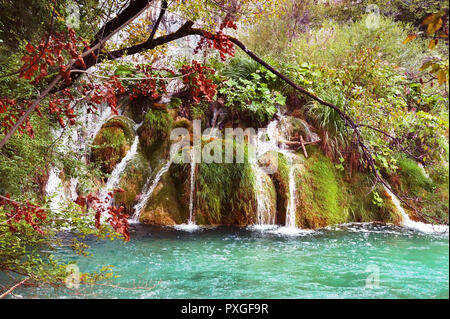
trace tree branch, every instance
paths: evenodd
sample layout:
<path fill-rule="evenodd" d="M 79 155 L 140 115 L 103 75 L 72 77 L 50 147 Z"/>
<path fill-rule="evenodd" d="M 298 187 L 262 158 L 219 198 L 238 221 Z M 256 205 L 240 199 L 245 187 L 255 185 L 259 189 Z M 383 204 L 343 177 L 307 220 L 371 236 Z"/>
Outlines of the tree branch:
<path fill-rule="evenodd" d="M 162 2 L 162 7 L 158 18 L 155 24 L 152 28 L 152 31 L 149 37 L 150 42 L 151 41 L 153 40 L 156 33 L 164 15 L 168 6 L 167 0 Z"/>
<path fill-rule="evenodd" d="M 22 285 L 31 278 L 26 278 L 24 279 L 18 283 L 13 286 L 8 290 L 7 291 L 0 295 L 0 299 L 2 299 L 4 298 L 11 293 L 17 288 Z"/>

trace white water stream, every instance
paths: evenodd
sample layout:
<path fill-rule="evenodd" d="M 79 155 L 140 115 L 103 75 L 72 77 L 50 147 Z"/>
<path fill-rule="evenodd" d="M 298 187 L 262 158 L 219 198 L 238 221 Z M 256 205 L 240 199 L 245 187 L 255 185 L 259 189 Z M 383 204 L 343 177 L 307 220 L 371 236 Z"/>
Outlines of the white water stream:
<path fill-rule="evenodd" d="M 150 185 L 150 179 L 149 179 L 144 187 L 144 193 L 138 203 L 133 207 L 134 209 L 134 214 L 132 218 L 133 223 L 134 222 L 139 222 L 139 220 L 142 210 L 146 205 L 152 194 L 159 182 L 162 176 L 167 172 L 170 167 L 171 163 L 173 162 L 169 160 L 158 172 L 151 183 Z"/>
<path fill-rule="evenodd" d="M 195 158 L 195 153 L 193 149 L 191 151 L 190 180 L 190 192 L 189 213 L 189 217 L 188 224 L 195 224 L 193 213 L 194 189 L 195 191 L 195 171 L 196 167 Z"/>
<path fill-rule="evenodd" d="M 395 205 L 398 211 L 402 216 L 401 226 L 415 230 L 425 233 L 440 233 L 442 234 L 449 233 L 449 225 L 436 225 L 413 221 L 405 211 L 402 206 L 399 199 L 385 186 L 383 187 L 390 196 L 391 196 L 393 204 Z"/>
<path fill-rule="evenodd" d="M 258 131 L 256 149 L 256 158 L 258 159 L 266 153 L 270 151 L 277 153 L 281 153 L 288 159 L 290 168 L 289 173 L 289 201 L 286 210 L 286 216 L 285 227 L 280 228 L 278 231 L 289 234 L 290 233 L 297 233 L 299 229 L 296 226 L 296 210 L 295 197 L 296 191 L 295 174 L 296 166 L 294 163 L 295 156 L 293 152 L 285 148 L 284 145 L 279 146 L 279 135 L 284 132 L 279 132 L 278 124 L 279 120 L 276 119 L 270 122 L 265 130 Z M 276 207 L 273 207 L 270 202 L 270 194 L 264 189 L 263 182 L 264 172 L 260 169 L 257 163 L 255 163 L 254 168 L 257 181 L 257 187 L 255 191 L 257 202 L 257 223 L 258 228 L 264 228 L 275 224 L 275 214 Z"/>
<path fill-rule="evenodd" d="M 84 123 L 85 127 L 79 132 L 75 129 L 71 127 L 66 127 L 70 132 L 65 132 L 61 127 L 52 134 L 57 138 L 62 134 L 62 139 L 55 148 L 59 149 L 61 152 L 65 152 L 63 148 L 67 148 L 77 154 L 81 150 L 87 153 L 88 140 L 93 139 L 101 128 L 111 115 L 111 111 L 109 107 L 103 105 L 98 108 L 99 114 L 87 113 L 83 108 L 83 112 L 78 117 L 78 121 Z M 53 211 L 60 212 L 62 208 L 66 206 L 68 201 L 73 202 L 78 196 L 76 189 L 79 180 L 75 177 L 70 179 L 70 183 L 67 191 L 65 191 L 65 187 L 59 175 L 61 172 L 58 168 L 53 166 L 50 170 L 48 180 L 45 188 L 46 194 L 50 199 L 50 207 Z M 84 154 L 84 161 L 87 162 Z"/>
<path fill-rule="evenodd" d="M 128 163 L 137 153 L 137 147 L 139 142 L 139 138 L 140 137 L 136 136 L 132 145 L 126 155 L 122 159 L 120 163 L 116 165 L 111 174 L 106 184 L 100 191 L 99 198 L 103 207 L 106 208 L 112 204 L 112 199 L 106 203 L 106 199 L 108 198 L 108 193 L 112 191 L 119 186 L 120 179 Z M 106 216 L 102 216 L 105 218 Z"/>

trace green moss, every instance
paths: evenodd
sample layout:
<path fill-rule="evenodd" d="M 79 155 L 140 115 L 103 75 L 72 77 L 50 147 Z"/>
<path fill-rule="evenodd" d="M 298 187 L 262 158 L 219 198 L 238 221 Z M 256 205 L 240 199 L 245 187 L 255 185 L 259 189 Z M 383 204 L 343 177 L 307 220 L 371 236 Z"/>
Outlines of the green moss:
<path fill-rule="evenodd" d="M 402 186 L 407 188 L 409 193 L 415 196 L 419 195 L 422 190 L 426 190 L 430 191 L 432 188 L 432 182 L 424 173 L 423 169 L 413 160 L 409 158 L 405 157 L 401 157 L 397 160 L 397 164 L 399 168 L 399 174 L 402 178 L 403 184 Z"/>
<path fill-rule="evenodd" d="M 319 153 L 315 153 L 304 162 L 304 169 L 296 170 L 297 200 L 297 221 L 299 226 L 305 228 L 314 228 L 323 227 L 332 224 L 342 223 L 348 221 L 348 210 L 344 206 L 344 197 L 339 182 L 339 177 L 333 164 L 328 158 Z"/>
<path fill-rule="evenodd" d="M 355 172 L 352 177 L 344 178 L 343 183 L 344 181 L 343 193 L 345 201 L 345 205 L 349 213 L 349 221 L 356 222 L 371 222 L 375 221 L 379 222 L 397 224 L 402 220 L 390 197 L 381 185 L 377 185 L 373 190 L 373 180 L 371 176 L 365 173 Z M 382 202 L 378 205 L 373 201 L 375 191 L 380 197 Z"/>
<path fill-rule="evenodd" d="M 150 158 L 152 157 L 154 151 L 158 150 L 162 145 L 165 149 L 172 125 L 173 120 L 167 110 L 161 109 L 149 109 L 145 117 L 143 124 L 138 131 L 140 144 L 143 149 L 145 154 Z"/>
<path fill-rule="evenodd" d="M 93 142 L 92 151 L 92 157 L 93 161 L 101 164 L 102 170 L 106 173 L 111 173 L 114 168 L 126 154 L 129 149 L 134 137 L 134 133 L 128 120 L 122 117 L 115 117 L 103 125 Z"/>
<path fill-rule="evenodd" d="M 246 148 L 244 163 L 199 163 L 196 167 L 196 174 L 194 206 L 194 211 L 196 218 L 196 223 L 205 225 L 218 224 L 249 225 L 253 223 L 255 218 L 256 206 L 254 191 L 255 176 L 250 163 L 248 163 L 247 154 L 247 145 Z M 177 186 L 178 194 L 178 198 L 184 209 L 184 211 L 188 211 L 190 185 L 189 178 L 191 166 L 188 162 L 184 164 L 173 164 L 170 171 L 173 178 Z M 235 149 L 236 147 L 236 142 L 232 142 Z M 222 143 L 224 140 L 217 140 Z"/>
<path fill-rule="evenodd" d="M 367 173 L 355 172 L 350 176 L 345 172 L 339 171 L 331 160 L 323 154 L 319 146 L 315 145 L 308 145 L 307 150 L 309 157 L 304 160 L 303 168 L 297 171 L 296 178 L 297 194 L 297 219 L 299 227 L 310 228 L 316 228 L 344 222 L 371 222 L 376 221 L 386 223 L 398 223 L 401 218 L 390 198 L 380 184 L 373 190 L 373 177 Z M 381 197 L 382 201 L 379 206 L 374 203 L 374 190 Z M 297 155 L 303 157 L 300 151 Z"/>
<path fill-rule="evenodd" d="M 449 185 L 448 164 L 444 163 L 436 164 L 429 168 L 430 173 L 430 177 L 426 176 L 422 168 L 413 160 L 403 156 L 398 159 L 398 164 L 399 168 L 398 173 L 390 176 L 390 183 L 401 197 L 409 199 L 411 205 L 418 208 L 422 213 L 422 215 L 432 217 L 425 219 L 410 212 L 410 217 L 413 219 L 426 222 L 434 222 L 433 219 L 437 219 L 442 223 L 448 223 L 449 219 Z"/>
<path fill-rule="evenodd" d="M 183 128 L 190 129 L 191 125 L 191 123 L 188 119 L 184 118 L 182 118 L 174 122 L 173 127 L 174 128 Z"/>

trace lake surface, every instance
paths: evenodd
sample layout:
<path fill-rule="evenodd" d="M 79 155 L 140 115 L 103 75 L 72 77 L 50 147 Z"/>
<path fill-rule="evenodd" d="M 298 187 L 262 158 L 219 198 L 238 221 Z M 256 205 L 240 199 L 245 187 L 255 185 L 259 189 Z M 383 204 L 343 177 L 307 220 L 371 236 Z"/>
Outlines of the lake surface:
<path fill-rule="evenodd" d="M 262 230 L 239 228 L 201 228 L 194 232 L 187 232 L 168 227 L 159 227 L 132 225 L 130 243 L 124 243 L 119 240 L 111 241 L 89 241 L 93 255 L 89 257 L 76 256 L 72 252 L 62 249 L 55 255 L 64 260 L 74 260 L 81 272 L 98 271 L 103 265 L 114 265 L 114 274 L 120 277 L 109 280 L 107 284 L 77 289 L 19 289 L 15 292 L 26 298 L 74 298 L 78 297 L 105 298 L 449 298 L 449 235 L 427 235 L 393 226 L 383 226 L 368 224 L 351 224 L 310 232 L 303 232 L 296 235 L 287 235 L 275 230 Z"/>

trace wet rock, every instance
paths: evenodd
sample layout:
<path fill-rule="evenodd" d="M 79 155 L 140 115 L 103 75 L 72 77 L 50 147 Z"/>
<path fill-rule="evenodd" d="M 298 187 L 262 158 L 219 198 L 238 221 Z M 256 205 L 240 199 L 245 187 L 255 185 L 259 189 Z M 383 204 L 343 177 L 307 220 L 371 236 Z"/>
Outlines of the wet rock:
<path fill-rule="evenodd" d="M 300 137 L 302 137 L 304 142 L 311 143 L 320 141 L 319 136 L 313 131 L 313 127 L 309 125 L 306 121 L 292 116 L 286 116 L 281 119 L 278 125 L 280 131 L 283 138 L 288 141 L 300 141 Z"/>

